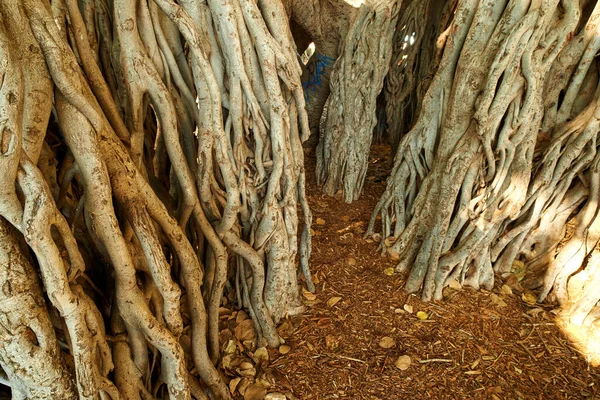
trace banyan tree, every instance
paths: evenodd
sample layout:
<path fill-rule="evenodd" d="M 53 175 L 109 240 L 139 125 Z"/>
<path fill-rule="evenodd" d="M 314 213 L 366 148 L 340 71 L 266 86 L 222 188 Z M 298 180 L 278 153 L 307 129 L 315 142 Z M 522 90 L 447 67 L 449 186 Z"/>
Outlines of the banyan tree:
<path fill-rule="evenodd" d="M 312 217 L 306 194 L 306 173 L 314 174 L 328 195 L 341 194 L 347 203 L 357 199 L 362 191 L 374 128 L 384 114 L 395 157 L 387 188 L 375 209 L 366 234 L 381 237 L 381 250 L 399 262 L 397 270 L 408 274 L 406 289 L 428 300 L 442 299 L 444 287 L 456 283 L 490 290 L 499 279 L 518 274 L 521 285 L 537 292 L 539 302 L 556 298 L 570 324 L 597 328 L 600 278 L 600 153 L 600 76 L 596 56 L 600 48 L 600 2 L 587 0 L 1 0 L 0 17 L 0 382 L 10 387 L 14 399 L 227 399 L 232 397 L 220 371 L 224 345 L 219 339 L 220 307 L 245 309 L 257 334 L 255 348 L 281 344 L 276 326 L 283 318 L 303 313 L 300 287 L 315 291 L 309 269 Z M 303 142 L 318 136 L 316 171 L 305 171 Z M 316 56 L 303 67 L 299 56 L 310 41 L 316 44 Z"/>

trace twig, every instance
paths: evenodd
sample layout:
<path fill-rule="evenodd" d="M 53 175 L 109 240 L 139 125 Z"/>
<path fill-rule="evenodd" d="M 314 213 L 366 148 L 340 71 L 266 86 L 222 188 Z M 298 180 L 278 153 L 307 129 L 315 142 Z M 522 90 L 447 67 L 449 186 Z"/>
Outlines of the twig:
<path fill-rule="evenodd" d="M 450 363 L 454 362 L 454 360 L 448 359 L 438 359 L 437 358 L 433 359 L 419 360 L 419 363 L 423 364 L 427 363 L 438 362 L 446 363 Z"/>

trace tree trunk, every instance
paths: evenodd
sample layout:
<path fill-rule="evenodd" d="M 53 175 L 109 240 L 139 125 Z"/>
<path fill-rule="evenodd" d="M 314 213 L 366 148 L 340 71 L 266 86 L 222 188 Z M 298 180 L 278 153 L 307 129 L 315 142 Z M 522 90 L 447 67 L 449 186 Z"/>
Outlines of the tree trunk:
<path fill-rule="evenodd" d="M 237 275 L 238 304 L 252 314 L 260 344 L 276 346 L 281 342 L 274 326 L 281 317 L 301 312 L 295 260 L 298 255 L 308 287 L 312 288 L 309 270 L 311 214 L 306 201 L 302 143 L 310 134 L 295 47 L 281 1 L 229 0 L 225 1 L 121 0 L 5 0 L 0 6 L 0 114 L 2 186 L 0 197 L 0 276 L 3 322 L 0 362 L 15 398 L 47 399 L 66 398 L 98 399 L 187 398 L 231 397 L 215 366 L 221 355 L 219 343 L 219 310 L 228 276 Z M 182 343 L 189 343 L 192 350 L 184 353 Z M 35 263 L 28 258 L 29 249 L 35 254 Z"/>
<path fill-rule="evenodd" d="M 368 164 L 368 155 L 374 128 L 377 122 L 376 113 L 376 100 L 383 86 L 383 80 L 387 73 L 391 56 L 392 40 L 400 6 L 400 2 L 396 0 L 372 0 L 362 4 L 345 40 L 343 49 L 333 68 L 330 85 L 331 90 L 324 108 L 320 130 L 320 138 L 317 150 L 317 181 L 328 195 L 334 195 L 339 189 L 343 190 L 344 200 L 349 203 L 357 199 L 362 190 Z"/>
<path fill-rule="evenodd" d="M 492 289 L 495 274 L 509 274 L 524 262 L 528 271 L 524 284 L 533 289 L 540 289 L 540 302 L 552 291 L 565 308 L 572 322 L 591 324 L 595 319 L 593 309 L 599 298 L 596 285 L 600 278 L 595 248 L 600 239 L 598 212 L 598 161 L 597 148 L 598 120 L 598 69 L 594 57 L 600 46 L 597 36 L 600 7 L 596 2 L 540 2 L 459 0 L 437 72 L 423 100 L 420 114 L 414 126 L 400 142 L 396 155 L 394 169 L 370 223 L 369 234 L 375 232 L 377 216 L 381 215 L 382 247 L 400 261 L 397 270 L 410 272 L 406 287 L 411 292 L 422 290 L 424 299 L 441 298 L 443 288 L 454 280 L 462 284 Z"/>
<path fill-rule="evenodd" d="M 403 135 L 409 131 L 419 114 L 424 95 L 438 66 L 449 23 L 457 1 L 436 0 L 416 1 L 403 1 L 393 41 L 393 50 L 389 73 L 386 77 L 383 91 L 385 110 L 385 116 L 389 141 L 392 145 L 392 155 L 396 152 L 399 142 Z"/>

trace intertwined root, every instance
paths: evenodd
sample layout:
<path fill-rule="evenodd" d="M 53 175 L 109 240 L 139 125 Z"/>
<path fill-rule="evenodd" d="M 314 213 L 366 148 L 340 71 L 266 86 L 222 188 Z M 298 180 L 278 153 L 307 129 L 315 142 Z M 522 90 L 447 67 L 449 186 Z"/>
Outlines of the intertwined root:
<path fill-rule="evenodd" d="M 220 357 L 218 315 L 228 275 L 230 255 L 237 255 L 237 290 L 255 321 L 260 341 L 275 347 L 280 342 L 274 323 L 287 314 L 300 313 L 295 257 L 298 252 L 308 287 L 312 287 L 309 270 L 311 213 L 306 202 L 301 142 L 309 135 L 296 52 L 280 1 L 227 0 L 209 2 L 160 0 L 86 0 L 82 1 L 8 0 L 0 4 L 0 181 L 1 310 L 8 323 L 3 325 L 0 363 L 16 398 L 192 398 L 231 398 L 215 367 Z M 303 231 L 300 240 L 296 237 L 300 220 L 296 205 L 302 207 Z M 184 354 L 180 341 L 191 343 L 192 354 Z M 27 256 L 32 249 L 41 280 Z M 45 290 L 50 303 L 43 302 L 41 287 Z M 23 308 L 8 307 L 18 301 Z"/>
<path fill-rule="evenodd" d="M 599 48 L 597 17 L 600 7 L 592 1 L 583 11 L 575 3 L 503 1 L 490 3 L 466 0 L 458 2 L 454 19 L 449 28 L 438 70 L 424 98 L 421 111 L 413 128 L 400 142 L 387 188 L 376 209 L 368 231 L 373 235 L 380 214 L 384 249 L 399 260 L 398 270 L 410 272 L 406 288 L 411 291 L 423 290 L 424 299 L 441 298 L 443 288 L 453 280 L 476 287 L 492 288 L 495 273 L 510 273 L 515 260 L 523 260 L 530 269 L 524 283 L 534 289 L 541 288 L 540 301 L 552 291 L 571 314 L 571 322 L 590 323 L 598 299 L 596 282 L 598 278 L 595 252 L 599 239 L 597 231 L 598 127 L 598 71 L 592 56 Z"/>
<path fill-rule="evenodd" d="M 332 70 L 330 80 L 331 90 L 324 109 L 320 131 L 320 138 L 317 150 L 317 180 L 324 188 L 325 193 L 333 195 L 339 190 L 343 190 L 345 201 L 349 203 L 357 199 L 362 191 L 368 164 L 368 157 L 373 129 L 376 123 L 376 100 L 383 86 L 383 81 L 388 71 L 391 54 L 391 45 L 401 1 L 395 0 L 374 0 L 365 2 L 361 7 L 345 39 L 342 51 Z"/>

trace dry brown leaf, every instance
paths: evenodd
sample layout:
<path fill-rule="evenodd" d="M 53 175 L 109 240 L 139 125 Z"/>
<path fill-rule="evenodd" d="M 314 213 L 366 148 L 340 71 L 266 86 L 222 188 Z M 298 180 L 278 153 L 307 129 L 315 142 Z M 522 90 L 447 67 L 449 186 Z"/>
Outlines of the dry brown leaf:
<path fill-rule="evenodd" d="M 315 294 L 308 291 L 303 291 L 303 296 L 306 300 L 311 301 L 312 301 L 316 300 L 316 296 Z"/>
<path fill-rule="evenodd" d="M 327 301 L 327 305 L 330 307 L 332 307 L 336 305 L 342 298 L 340 297 L 334 296 L 336 297 L 332 297 Z"/>
<path fill-rule="evenodd" d="M 491 294 L 490 297 L 491 301 L 495 304 L 500 307 L 506 307 L 507 305 L 507 303 L 499 296 L 495 294 Z"/>
<path fill-rule="evenodd" d="M 386 252 L 393 261 L 399 261 L 400 259 L 400 254 L 392 248 L 391 247 L 386 249 Z"/>
<path fill-rule="evenodd" d="M 278 334 L 284 339 L 289 337 L 294 333 L 295 329 L 293 324 L 289 319 L 285 319 L 277 328 Z"/>
<path fill-rule="evenodd" d="M 273 393 L 269 393 L 265 396 L 265 400 L 286 400 L 287 398 L 283 393 L 277 392 L 271 392 Z"/>
<path fill-rule="evenodd" d="M 537 316 L 545 311 L 541 308 L 537 307 L 532 309 L 531 309 L 527 311 L 527 315 L 528 314 L 534 317 L 539 317 Z"/>
<path fill-rule="evenodd" d="M 395 237 L 391 236 L 385 238 L 384 243 L 386 247 L 389 247 L 395 243 L 397 239 Z"/>
<path fill-rule="evenodd" d="M 256 332 L 254 328 L 252 320 L 246 319 L 236 326 L 234 330 L 234 334 L 237 339 L 242 342 L 247 341 L 251 341 L 256 339 Z"/>
<path fill-rule="evenodd" d="M 229 340 L 226 347 L 224 351 L 224 354 L 228 355 L 233 354 L 235 353 L 237 349 L 237 345 L 236 344 L 233 340 Z"/>
<path fill-rule="evenodd" d="M 252 360 L 258 365 L 265 364 L 267 364 L 269 360 L 269 356 L 268 351 L 265 347 L 260 347 L 254 352 L 252 356 Z"/>
<path fill-rule="evenodd" d="M 236 377 L 229 382 L 229 389 L 231 394 L 233 395 L 236 390 L 237 387 L 241 380 L 241 378 L 240 377 Z"/>
<path fill-rule="evenodd" d="M 241 310 L 236 313 L 236 324 L 240 324 L 242 321 L 250 319 L 248 315 L 242 310 Z"/>
<path fill-rule="evenodd" d="M 243 378 L 239 384 L 238 385 L 237 389 L 239 393 L 243 396 L 246 390 L 249 386 L 249 385 L 253 383 L 253 378 Z"/>
<path fill-rule="evenodd" d="M 411 358 L 407 355 L 403 355 L 399 357 L 395 363 L 396 368 L 397 368 L 403 371 L 408 369 L 410 367 L 411 363 Z"/>
<path fill-rule="evenodd" d="M 257 370 L 253 366 L 249 368 L 241 368 L 241 366 L 240 364 L 240 368 L 239 368 L 236 370 L 239 375 L 243 377 L 252 377 L 256 376 Z"/>
<path fill-rule="evenodd" d="M 505 284 L 501 287 L 500 292 L 501 294 L 510 295 L 514 294 L 511 288 L 511 287 Z"/>
<path fill-rule="evenodd" d="M 267 389 L 261 384 L 255 383 L 248 386 L 244 394 L 244 400 L 263 400 L 267 393 Z"/>
<path fill-rule="evenodd" d="M 316 218 L 316 223 L 317 225 L 321 225 L 322 226 L 326 224 L 326 221 L 324 219 L 320 218 Z"/>
<path fill-rule="evenodd" d="M 288 345 L 284 345 L 286 344 L 279 346 L 279 353 L 283 355 L 288 354 L 291 349 L 292 348 Z"/>
<path fill-rule="evenodd" d="M 449 280 L 448 287 L 449 287 L 454 290 L 459 290 L 463 287 L 462 286 L 459 282 L 454 279 L 453 278 L 450 282 Z"/>
<path fill-rule="evenodd" d="M 329 318 L 320 318 L 317 322 L 317 326 L 320 328 L 325 328 L 331 324 L 331 319 Z"/>
<path fill-rule="evenodd" d="M 349 257 L 347 260 L 347 264 L 350 266 L 352 266 L 356 265 L 356 259 L 353 257 Z"/>
<path fill-rule="evenodd" d="M 536 304 L 537 303 L 537 299 L 536 296 L 531 293 L 523 293 L 521 297 L 524 302 L 528 305 L 532 306 Z"/>
<path fill-rule="evenodd" d="M 390 337 L 384 337 L 380 340 L 379 345 L 379 346 L 385 349 L 389 349 L 395 347 L 396 345 L 395 340 Z"/>
<path fill-rule="evenodd" d="M 339 339 L 332 335 L 328 335 L 325 337 L 326 347 L 331 350 L 336 350 L 339 346 Z"/>

